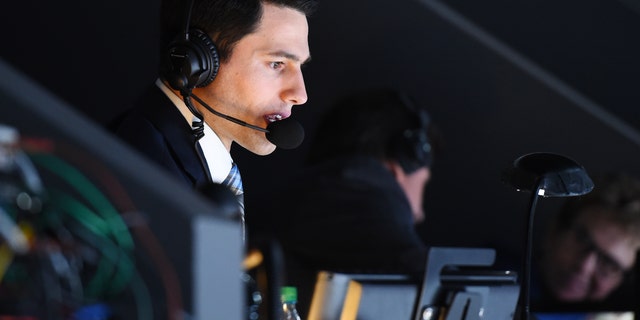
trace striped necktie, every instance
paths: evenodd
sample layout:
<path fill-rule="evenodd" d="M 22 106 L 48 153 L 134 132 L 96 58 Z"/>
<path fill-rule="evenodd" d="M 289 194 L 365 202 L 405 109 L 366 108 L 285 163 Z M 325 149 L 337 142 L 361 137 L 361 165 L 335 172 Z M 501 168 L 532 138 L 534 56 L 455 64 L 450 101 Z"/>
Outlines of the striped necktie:
<path fill-rule="evenodd" d="M 244 209 L 243 198 L 243 188 L 242 183 L 241 176 L 236 163 L 232 163 L 231 169 L 229 173 L 223 182 L 223 184 L 230 188 L 233 193 L 238 197 L 238 201 L 242 209 Z"/>
<path fill-rule="evenodd" d="M 241 217 L 243 232 L 243 240 L 245 237 L 245 227 L 244 206 L 244 202 L 243 187 L 240 173 L 238 168 L 235 162 L 233 162 L 230 172 L 222 183 L 224 185 L 228 187 L 236 196 L 238 201 Z"/>

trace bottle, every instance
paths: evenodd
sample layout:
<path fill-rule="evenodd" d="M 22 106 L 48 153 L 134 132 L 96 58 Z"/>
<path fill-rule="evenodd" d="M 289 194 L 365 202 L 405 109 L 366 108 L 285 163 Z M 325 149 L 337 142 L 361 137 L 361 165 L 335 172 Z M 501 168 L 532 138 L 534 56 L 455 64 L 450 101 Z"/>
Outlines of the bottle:
<path fill-rule="evenodd" d="M 281 288 L 281 299 L 283 311 L 281 320 L 301 320 L 301 319 L 296 308 L 297 298 L 297 288 L 290 286 L 285 286 Z"/>

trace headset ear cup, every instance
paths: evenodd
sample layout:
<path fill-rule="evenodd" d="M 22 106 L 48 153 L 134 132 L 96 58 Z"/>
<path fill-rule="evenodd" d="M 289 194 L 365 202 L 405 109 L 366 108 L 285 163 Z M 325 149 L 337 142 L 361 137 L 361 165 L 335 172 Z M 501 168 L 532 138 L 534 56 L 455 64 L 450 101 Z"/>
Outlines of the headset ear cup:
<path fill-rule="evenodd" d="M 162 57 L 161 72 L 162 77 L 166 80 L 173 89 L 180 90 L 189 86 L 188 76 L 185 74 L 183 65 L 188 63 L 183 60 L 187 60 L 187 57 L 191 55 L 189 52 L 189 46 L 187 41 L 184 40 L 180 41 L 174 41 L 170 44 L 165 52 L 165 55 Z"/>
<path fill-rule="evenodd" d="M 192 29 L 190 32 L 190 39 L 202 52 L 202 60 L 205 67 L 199 75 L 194 87 L 204 87 L 211 83 L 215 78 L 218 72 L 220 64 L 218 51 L 214 43 L 207 34 L 199 29 Z"/>
<path fill-rule="evenodd" d="M 402 135 L 396 136 L 392 143 L 392 152 L 393 156 L 396 160 L 401 166 L 405 172 L 412 172 L 415 166 L 412 159 L 414 159 L 412 151 L 413 147 L 408 138 L 405 131 Z"/>
<path fill-rule="evenodd" d="M 407 173 L 411 173 L 421 167 L 431 165 L 431 146 L 427 132 L 429 129 L 429 116 L 425 109 L 419 109 L 408 96 L 401 94 L 400 99 L 407 110 L 418 119 L 418 126 L 411 129 L 404 130 L 396 143 L 396 156 L 400 164 Z"/>
<path fill-rule="evenodd" d="M 195 87 L 203 87 L 212 82 L 217 74 L 219 67 L 219 56 L 216 48 L 209 36 L 199 29 L 191 29 L 188 40 L 183 38 L 177 40 L 171 43 L 164 58 L 162 73 L 164 77 L 172 88 L 177 90 L 192 89 Z"/>
<path fill-rule="evenodd" d="M 397 138 L 394 144 L 395 154 L 396 159 L 403 168 L 405 172 L 410 173 L 425 165 L 425 156 L 424 149 L 425 142 L 422 136 L 421 128 L 417 129 L 406 129 L 401 136 Z"/>

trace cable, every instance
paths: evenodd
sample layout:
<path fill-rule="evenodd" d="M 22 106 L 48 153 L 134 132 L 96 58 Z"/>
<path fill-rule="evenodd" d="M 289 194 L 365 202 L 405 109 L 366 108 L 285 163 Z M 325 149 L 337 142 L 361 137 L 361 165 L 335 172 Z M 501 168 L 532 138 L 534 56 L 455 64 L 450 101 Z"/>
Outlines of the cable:
<path fill-rule="evenodd" d="M 89 156 L 84 152 L 70 145 L 45 139 L 33 139 L 22 139 L 28 147 L 32 152 L 38 153 L 59 154 L 73 163 L 74 167 L 79 168 L 88 173 L 99 181 L 117 208 L 128 221 L 128 226 L 132 231 L 153 262 L 162 282 L 165 293 L 168 319 L 180 320 L 184 316 L 180 283 L 173 265 L 167 256 L 155 235 L 137 208 L 125 189 L 116 177 L 99 161 Z M 142 284 L 133 283 L 138 287 Z"/>
<path fill-rule="evenodd" d="M 44 154 L 33 154 L 32 158 L 37 165 L 47 169 L 67 182 L 76 191 L 92 204 L 96 210 L 111 226 L 110 231 L 120 245 L 129 250 L 133 250 L 134 245 L 133 240 L 127 226 L 118 212 L 102 192 L 88 179 L 78 170 L 61 159 L 52 155 Z"/>
<path fill-rule="evenodd" d="M 52 189 L 52 203 L 62 209 L 68 215 L 76 220 L 85 228 L 95 234 L 102 243 L 97 247 L 103 249 L 101 252 L 104 257 L 108 257 L 116 263 L 112 265 L 110 259 L 101 259 L 96 274 L 88 284 L 86 289 L 89 295 L 97 298 L 100 294 L 100 288 L 108 288 L 107 293 L 116 293 L 121 291 L 128 286 L 128 281 L 132 278 L 134 266 L 125 262 L 129 259 L 130 251 L 120 250 L 115 254 L 111 251 L 104 251 L 119 247 L 108 238 L 110 231 L 110 226 L 87 207 L 67 194 Z M 72 229 L 77 232 L 78 228 Z M 109 276 L 113 273 L 113 277 Z"/>
<path fill-rule="evenodd" d="M 154 320 L 153 314 L 152 301 L 150 297 L 150 294 L 141 276 L 135 268 L 133 260 L 117 246 L 103 237 L 97 237 L 86 229 L 76 227 L 75 230 L 80 238 L 89 243 L 92 243 L 102 249 L 104 259 L 111 263 L 118 263 L 131 270 L 131 272 L 134 276 L 129 280 L 131 281 L 130 285 L 135 298 L 137 302 L 136 305 L 138 315 L 137 319 L 144 320 Z"/>
<path fill-rule="evenodd" d="M 87 285 L 86 289 L 85 298 L 100 300 L 103 294 L 112 295 L 122 292 L 125 288 L 130 287 L 136 297 L 139 319 L 153 319 L 151 299 L 144 283 L 138 275 L 131 258 L 134 247 L 133 240 L 126 224 L 117 211 L 104 195 L 81 172 L 59 158 L 46 154 L 33 154 L 32 157 L 37 165 L 50 171 L 66 182 L 87 201 L 93 209 L 83 203 L 69 194 L 54 188 L 48 188 L 51 196 L 51 206 L 60 210 L 59 214 L 74 219 L 78 225 L 72 227 L 72 233 L 94 247 L 101 254 L 95 273 Z M 54 215 L 50 213 L 49 220 Z"/>

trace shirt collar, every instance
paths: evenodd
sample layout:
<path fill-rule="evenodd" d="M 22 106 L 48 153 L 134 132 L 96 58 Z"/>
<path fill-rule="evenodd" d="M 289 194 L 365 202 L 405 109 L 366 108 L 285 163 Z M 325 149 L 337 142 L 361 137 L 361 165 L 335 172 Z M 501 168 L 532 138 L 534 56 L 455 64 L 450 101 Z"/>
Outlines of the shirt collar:
<path fill-rule="evenodd" d="M 230 171 L 233 160 L 230 154 L 224 146 L 221 140 L 208 124 L 204 122 L 204 135 L 199 141 L 200 146 L 206 159 L 213 182 L 220 183 L 224 180 Z M 197 120 L 197 116 L 193 115 L 182 99 L 164 83 L 160 79 L 156 79 L 156 84 L 173 103 L 183 116 L 186 122 L 191 126 L 192 121 Z"/>

